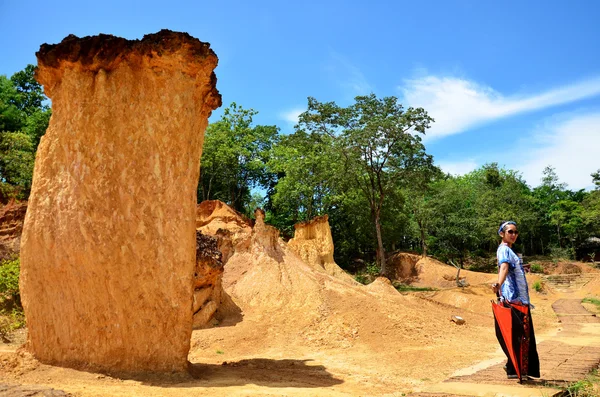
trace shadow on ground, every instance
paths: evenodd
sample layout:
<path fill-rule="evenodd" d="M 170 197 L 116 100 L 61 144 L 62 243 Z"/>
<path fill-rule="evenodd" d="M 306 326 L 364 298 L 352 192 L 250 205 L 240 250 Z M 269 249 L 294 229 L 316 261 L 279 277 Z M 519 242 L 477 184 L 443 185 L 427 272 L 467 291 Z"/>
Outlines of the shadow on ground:
<path fill-rule="evenodd" d="M 336 378 L 322 365 L 310 365 L 311 360 L 280 359 L 282 360 L 259 358 L 244 360 L 219 364 L 188 363 L 188 374 L 112 374 L 108 376 L 137 381 L 149 386 L 171 388 L 187 388 L 200 387 L 213 388 L 237 386 L 242 386 L 251 384 L 276 388 L 321 388 L 342 384 L 343 380 Z"/>

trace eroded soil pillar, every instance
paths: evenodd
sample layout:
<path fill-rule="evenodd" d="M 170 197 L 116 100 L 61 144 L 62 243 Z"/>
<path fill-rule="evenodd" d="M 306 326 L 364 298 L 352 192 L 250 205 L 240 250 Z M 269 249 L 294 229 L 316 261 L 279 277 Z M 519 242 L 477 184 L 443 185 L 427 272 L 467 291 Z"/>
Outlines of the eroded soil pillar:
<path fill-rule="evenodd" d="M 21 291 L 28 327 L 27 349 L 44 363 L 116 371 L 180 371 L 186 368 L 192 328 L 192 296 L 196 249 L 195 216 L 197 187 L 204 131 L 211 111 L 222 105 L 213 71 L 219 61 L 208 45 L 186 34 L 164 30 L 133 41 L 106 35 L 81 38 L 70 36 L 57 45 L 43 45 L 38 53 L 38 80 L 51 100 L 53 114 L 37 153 L 32 189 L 22 237 L 21 256 Z"/>

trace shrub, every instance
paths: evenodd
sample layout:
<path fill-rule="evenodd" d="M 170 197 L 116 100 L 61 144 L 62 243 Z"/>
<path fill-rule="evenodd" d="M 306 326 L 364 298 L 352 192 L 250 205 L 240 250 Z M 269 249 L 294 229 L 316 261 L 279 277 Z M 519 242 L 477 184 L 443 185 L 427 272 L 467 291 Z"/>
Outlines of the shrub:
<path fill-rule="evenodd" d="M 600 299 L 598 299 L 594 297 L 587 297 L 583 299 L 582 302 L 586 303 L 590 303 L 595 305 L 599 307 L 600 309 Z"/>
<path fill-rule="evenodd" d="M 543 287 L 542 283 L 538 280 L 532 284 L 532 288 L 537 292 L 542 292 L 543 288 Z"/>
<path fill-rule="evenodd" d="M 366 285 L 369 283 L 369 279 L 364 275 L 362 274 L 359 274 L 355 275 L 355 280 L 360 283 L 364 285 Z"/>
<path fill-rule="evenodd" d="M 600 390 L 600 378 L 598 375 L 598 370 L 593 370 L 586 378 L 577 382 L 570 384 L 565 391 L 564 396 L 575 397 L 595 397 L 599 395 L 598 393 Z"/>
<path fill-rule="evenodd" d="M 10 260 L 7 260 L 0 263 L 0 338 L 5 342 L 10 342 L 10 336 L 14 330 L 25 326 L 25 318 L 22 309 L 20 299 L 19 284 L 20 262 L 18 258 Z"/>
<path fill-rule="evenodd" d="M 535 263 L 531 263 L 530 270 L 533 273 L 543 273 L 543 267 L 541 264 Z"/>
<path fill-rule="evenodd" d="M 436 289 L 435 288 L 427 287 L 419 287 L 401 283 L 394 282 L 393 285 L 399 292 L 415 292 L 432 291 L 436 291 Z"/>
<path fill-rule="evenodd" d="M 20 307 L 19 279 L 20 267 L 20 261 L 17 257 L 17 259 L 10 260 L 0 263 L 0 298 L 4 297 L 16 302 Z"/>
<path fill-rule="evenodd" d="M 21 308 L 13 308 L 12 312 L 0 311 L 0 339 L 5 343 L 10 343 L 10 336 L 14 330 L 21 328 L 25 326 L 25 319 L 24 314 Z"/>
<path fill-rule="evenodd" d="M 563 248 L 554 246 L 550 248 L 550 255 L 553 260 L 555 262 L 563 260 L 572 260 L 574 257 L 574 252 L 573 248 Z"/>
<path fill-rule="evenodd" d="M 379 276 L 380 272 L 380 269 L 377 263 L 375 262 L 370 262 L 372 263 L 367 263 L 366 268 L 366 272 L 368 275 Z"/>

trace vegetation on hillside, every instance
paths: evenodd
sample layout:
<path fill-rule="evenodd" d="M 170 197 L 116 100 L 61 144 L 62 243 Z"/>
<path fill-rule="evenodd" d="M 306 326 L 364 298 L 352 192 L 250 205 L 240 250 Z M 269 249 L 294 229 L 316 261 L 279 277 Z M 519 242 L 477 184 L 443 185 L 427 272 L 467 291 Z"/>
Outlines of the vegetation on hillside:
<path fill-rule="evenodd" d="M 255 125 L 253 118 L 258 112 L 232 103 L 224 112 L 220 120 L 210 124 L 206 130 L 197 200 L 218 199 L 251 216 L 255 207 L 264 207 L 267 221 L 280 229 L 285 237 L 291 237 L 294 223 L 328 213 L 336 250 L 336 261 L 344 268 L 354 271 L 357 263 L 376 263 L 380 272 L 385 273 L 385 253 L 401 250 L 415 251 L 483 269 L 488 258 L 493 256 L 498 242 L 496 231 L 500 220 L 511 219 L 519 223 L 520 235 L 517 250 L 527 255 L 549 255 L 590 260 L 600 248 L 600 207 L 600 170 L 590 175 L 596 189 L 572 191 L 560 181 L 551 165 L 546 168 L 540 186 L 529 186 L 516 171 L 499 167 L 496 163 L 487 164 L 463 176 L 446 175 L 439 168 L 420 140 L 434 120 L 424 108 L 404 108 L 395 97 L 380 98 L 373 95 L 355 97 L 354 103 L 345 107 L 311 98 L 291 135 L 281 135 L 277 126 Z M 10 77 L 0 76 L 0 201 L 5 203 L 11 199 L 27 199 L 30 193 L 34 159 L 38 144 L 48 125 L 51 113 L 41 87 L 34 79 L 35 66 L 30 65 Z"/>

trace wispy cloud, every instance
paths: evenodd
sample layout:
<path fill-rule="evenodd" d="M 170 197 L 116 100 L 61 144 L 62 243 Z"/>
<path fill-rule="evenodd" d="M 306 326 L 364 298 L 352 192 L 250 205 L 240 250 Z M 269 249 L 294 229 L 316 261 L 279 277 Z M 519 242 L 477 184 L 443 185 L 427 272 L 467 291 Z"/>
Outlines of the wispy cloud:
<path fill-rule="evenodd" d="M 463 175 L 468 173 L 478 168 L 479 164 L 473 159 L 466 159 L 468 160 L 448 161 L 441 161 L 436 164 L 441 168 L 443 172 L 448 173 L 455 176 L 459 175 Z"/>
<path fill-rule="evenodd" d="M 518 151 L 515 155 L 521 164 L 519 168 L 525 180 L 532 186 L 537 186 L 541 183 L 542 171 L 548 164 L 554 167 L 561 182 L 566 182 L 569 188 L 573 190 L 591 188 L 593 184 L 590 174 L 600 168 L 600 162 L 597 157 L 600 152 L 600 112 L 574 116 L 561 120 L 551 119 L 538 129 L 532 141 L 520 143 L 524 150 Z"/>
<path fill-rule="evenodd" d="M 422 107 L 436 120 L 425 136 L 429 139 L 439 138 L 463 132 L 472 127 L 501 118 L 571 102 L 600 94 L 600 77 L 535 94 L 515 96 L 506 96 L 488 86 L 464 79 L 452 77 L 427 76 L 422 78 L 405 80 L 404 85 L 399 88 L 403 96 L 403 101 L 407 106 Z"/>
<path fill-rule="evenodd" d="M 480 167 L 485 163 L 497 162 L 502 167 L 520 172 L 523 178 L 530 186 L 535 187 L 540 186 L 544 168 L 548 166 L 554 167 L 560 181 L 566 183 L 571 190 L 590 189 L 594 187 L 592 181 L 591 174 L 600 168 L 600 162 L 597 156 L 600 151 L 600 112 L 582 114 L 558 115 L 549 118 L 519 142 L 514 144 L 514 150 L 507 152 L 487 153 L 471 158 L 456 160 L 443 160 L 436 163 L 443 171 L 452 175 L 464 175 Z"/>
<path fill-rule="evenodd" d="M 374 89 L 360 69 L 347 58 L 344 56 L 336 52 L 330 52 L 330 60 L 328 63 L 327 68 L 340 87 L 353 97 L 359 95 L 366 95 L 371 93 Z"/>
<path fill-rule="evenodd" d="M 295 125 L 298 123 L 298 119 L 301 113 L 302 113 L 307 110 L 306 109 L 300 108 L 294 108 L 280 113 L 279 116 L 281 119 L 293 125 Z"/>

